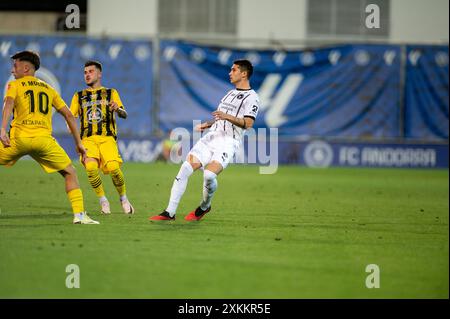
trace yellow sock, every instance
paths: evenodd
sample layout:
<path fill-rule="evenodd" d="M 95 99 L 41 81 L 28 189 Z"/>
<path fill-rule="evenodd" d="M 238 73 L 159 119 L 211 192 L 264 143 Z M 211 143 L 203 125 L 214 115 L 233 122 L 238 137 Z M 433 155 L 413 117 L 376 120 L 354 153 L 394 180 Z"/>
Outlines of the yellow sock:
<path fill-rule="evenodd" d="M 123 174 L 120 168 L 113 170 L 110 172 L 112 180 L 113 183 L 116 189 L 120 196 L 122 196 L 126 194 L 126 188 Z"/>
<path fill-rule="evenodd" d="M 97 196 L 97 197 L 101 197 L 105 195 L 104 189 L 102 183 L 102 181 L 100 177 L 97 165 L 95 162 L 88 162 L 86 165 L 86 170 L 88 178 L 89 181 Z"/>
<path fill-rule="evenodd" d="M 74 214 L 84 212 L 84 206 L 82 193 L 81 189 L 77 188 L 79 189 L 74 189 L 68 192 L 67 194 L 69 199 L 71 203 L 72 209 Z"/>

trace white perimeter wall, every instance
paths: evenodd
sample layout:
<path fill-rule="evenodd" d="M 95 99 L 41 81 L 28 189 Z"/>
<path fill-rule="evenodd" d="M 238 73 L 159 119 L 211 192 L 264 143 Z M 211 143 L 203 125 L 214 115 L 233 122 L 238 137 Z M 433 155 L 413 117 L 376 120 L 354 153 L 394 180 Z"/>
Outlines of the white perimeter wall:
<path fill-rule="evenodd" d="M 157 6 L 158 0 L 88 0 L 87 15 L 87 35 L 99 35 L 152 36 L 157 33 Z"/>
<path fill-rule="evenodd" d="M 257 39 L 266 40 L 270 39 L 291 40 L 307 40 L 307 21 L 306 17 L 308 0 L 239 0 L 237 36 L 242 39 Z M 388 40 L 396 42 L 435 43 L 449 42 L 449 0 L 391 0 L 391 35 Z M 88 13 L 87 22 L 89 35 L 129 35 L 152 36 L 157 35 L 157 18 L 158 0 L 88 0 Z"/>
<path fill-rule="evenodd" d="M 449 0 L 391 0 L 391 40 L 397 42 L 449 42 Z"/>

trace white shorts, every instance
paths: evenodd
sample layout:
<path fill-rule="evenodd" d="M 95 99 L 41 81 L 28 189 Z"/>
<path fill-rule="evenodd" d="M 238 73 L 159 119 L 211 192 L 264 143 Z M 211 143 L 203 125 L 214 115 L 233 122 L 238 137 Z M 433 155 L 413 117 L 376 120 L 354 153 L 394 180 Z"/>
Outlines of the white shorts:
<path fill-rule="evenodd" d="M 195 156 L 200 162 L 204 169 L 210 162 L 215 161 L 219 162 L 224 170 L 230 162 L 234 157 L 235 153 L 239 150 L 241 142 L 227 135 L 222 131 L 218 131 L 214 132 L 209 132 L 198 141 L 193 147 L 187 156 L 191 155 Z"/>

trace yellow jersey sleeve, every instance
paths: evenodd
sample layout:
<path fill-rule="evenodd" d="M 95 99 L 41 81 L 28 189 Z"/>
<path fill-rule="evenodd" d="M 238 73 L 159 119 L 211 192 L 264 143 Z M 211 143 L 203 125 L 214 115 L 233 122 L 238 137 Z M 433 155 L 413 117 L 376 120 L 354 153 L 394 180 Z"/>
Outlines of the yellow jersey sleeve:
<path fill-rule="evenodd" d="M 14 99 L 16 98 L 17 94 L 17 83 L 14 81 L 8 82 L 7 89 L 5 97 L 10 97 Z"/>
<path fill-rule="evenodd" d="M 111 100 L 117 103 L 119 107 L 120 108 L 124 109 L 124 107 L 119 95 L 120 94 L 116 91 L 118 90 L 112 89 Z"/>
<path fill-rule="evenodd" d="M 54 96 L 52 103 L 56 110 L 59 110 L 66 106 L 66 104 L 59 94 L 58 94 L 56 90 L 52 89 Z"/>
<path fill-rule="evenodd" d="M 78 95 L 76 92 L 73 97 L 71 102 L 70 109 L 71 113 L 75 116 L 73 117 L 78 117 L 79 113 L 79 111 L 80 107 L 78 99 Z"/>

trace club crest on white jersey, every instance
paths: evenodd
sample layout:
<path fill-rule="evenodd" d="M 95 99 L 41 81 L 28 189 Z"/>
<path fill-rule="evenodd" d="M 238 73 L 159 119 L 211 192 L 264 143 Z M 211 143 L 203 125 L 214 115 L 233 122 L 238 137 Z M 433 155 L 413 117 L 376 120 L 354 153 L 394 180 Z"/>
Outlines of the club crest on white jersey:
<path fill-rule="evenodd" d="M 240 118 L 249 117 L 255 120 L 259 110 L 260 104 L 258 94 L 252 89 L 245 90 L 233 89 L 226 94 L 222 99 L 216 111 L 221 111 L 227 114 Z M 229 136 L 239 140 L 242 138 L 244 129 L 240 128 L 225 120 L 219 120 L 211 127 L 211 131 L 223 131 Z"/>

